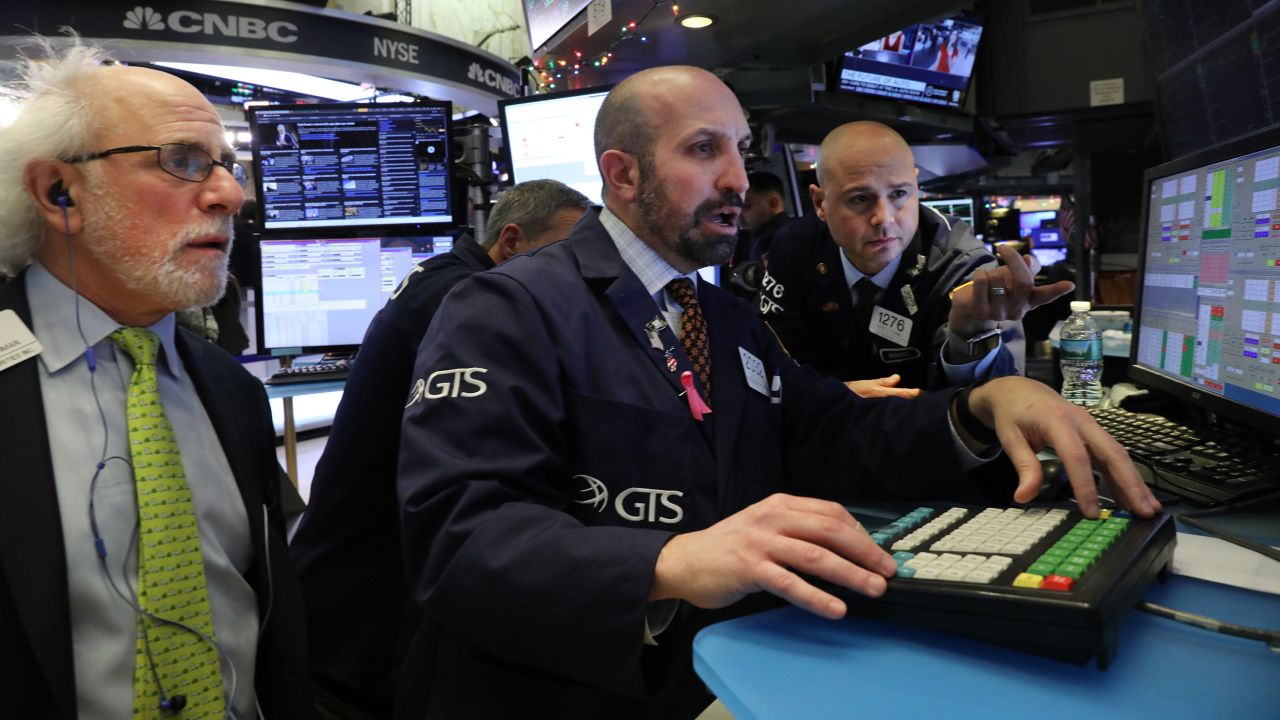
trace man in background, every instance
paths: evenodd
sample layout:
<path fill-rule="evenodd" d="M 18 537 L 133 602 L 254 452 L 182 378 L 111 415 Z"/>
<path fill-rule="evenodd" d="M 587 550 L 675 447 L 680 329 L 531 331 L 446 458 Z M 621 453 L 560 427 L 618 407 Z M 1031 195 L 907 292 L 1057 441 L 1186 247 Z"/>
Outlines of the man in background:
<path fill-rule="evenodd" d="M 880 123 L 863 121 L 839 126 L 824 139 L 819 152 L 818 184 L 809 187 L 820 223 L 796 224 L 776 242 L 758 300 L 760 311 L 789 352 L 800 362 L 847 382 L 861 395 L 914 397 L 925 390 L 1017 373 L 1015 358 L 1001 340 L 999 322 L 1020 320 L 1028 311 L 1073 290 L 1068 281 L 1035 288 L 1033 266 L 1007 247 L 998 249 L 1006 265 L 999 267 L 968 224 L 944 216 L 919 202 L 918 173 L 910 147 L 894 130 Z"/>
<path fill-rule="evenodd" d="M 308 507 L 290 546 L 305 597 L 313 674 L 320 710 L 342 718 L 387 717 L 394 705 L 413 706 L 416 693 L 429 682 L 417 656 L 406 665 L 397 703 L 396 677 L 409 642 L 413 640 L 420 612 L 407 589 L 402 558 L 395 481 L 402 411 L 411 388 L 411 370 L 423 336 L 448 292 L 468 277 L 564 237 L 591 204 L 584 195 L 553 179 L 524 182 L 502 193 L 491 212 L 483 244 L 459 235 L 451 252 L 422 261 L 402 281 L 387 304 L 372 321 L 349 376 L 323 454 L 316 467 Z"/>
<path fill-rule="evenodd" d="M 748 175 L 749 187 L 745 194 L 742 212 L 742 226 L 750 232 L 751 246 L 748 260 L 756 261 L 766 260 L 774 239 L 781 230 L 793 219 L 786 213 L 785 188 L 781 179 L 769 172 L 759 171 Z"/>
<path fill-rule="evenodd" d="M 211 304 L 223 291 L 234 215 L 243 201 L 243 169 L 235 163 L 216 110 L 195 88 L 174 76 L 151 69 L 104 65 L 105 56 L 73 39 L 62 53 L 36 38 L 49 60 L 26 62 L 25 96 L 16 119 L 0 136 L 0 272 L 14 277 L 0 292 L 0 497 L 0 715 L 28 718 L 308 718 L 311 714 L 301 602 L 285 553 L 272 422 L 262 385 L 223 351 L 175 326 L 174 311 Z"/>

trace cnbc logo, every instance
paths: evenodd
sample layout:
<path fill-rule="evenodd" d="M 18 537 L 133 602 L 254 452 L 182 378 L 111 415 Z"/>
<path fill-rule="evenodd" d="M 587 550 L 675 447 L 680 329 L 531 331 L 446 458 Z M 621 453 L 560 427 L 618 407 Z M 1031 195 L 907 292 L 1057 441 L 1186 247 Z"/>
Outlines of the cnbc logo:
<path fill-rule="evenodd" d="M 122 27 L 132 30 L 161 31 L 166 30 L 186 34 L 200 34 L 214 37 L 218 36 L 258 40 L 267 39 L 280 43 L 294 43 L 298 37 L 298 29 L 295 24 L 282 21 L 269 22 L 255 17 L 183 10 L 176 10 L 164 16 L 148 6 L 136 6 L 126 12 Z"/>
<path fill-rule="evenodd" d="M 516 83 L 509 77 L 490 69 L 485 69 L 478 63 L 473 62 L 469 67 L 468 79 L 501 91 L 511 96 L 518 96 L 519 89 Z"/>

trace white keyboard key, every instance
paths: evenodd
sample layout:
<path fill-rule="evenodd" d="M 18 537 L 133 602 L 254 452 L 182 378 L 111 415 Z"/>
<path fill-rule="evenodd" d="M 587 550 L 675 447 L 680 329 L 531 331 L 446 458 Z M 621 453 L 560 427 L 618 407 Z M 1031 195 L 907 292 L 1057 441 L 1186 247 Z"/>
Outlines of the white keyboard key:
<path fill-rule="evenodd" d="M 1000 574 L 984 568 L 976 568 L 971 571 L 964 577 L 964 581 L 970 583 L 989 584 Z"/>
<path fill-rule="evenodd" d="M 939 579 L 946 581 L 963 581 L 970 571 L 966 568 L 954 567 L 950 567 L 943 570 L 939 575 Z"/>

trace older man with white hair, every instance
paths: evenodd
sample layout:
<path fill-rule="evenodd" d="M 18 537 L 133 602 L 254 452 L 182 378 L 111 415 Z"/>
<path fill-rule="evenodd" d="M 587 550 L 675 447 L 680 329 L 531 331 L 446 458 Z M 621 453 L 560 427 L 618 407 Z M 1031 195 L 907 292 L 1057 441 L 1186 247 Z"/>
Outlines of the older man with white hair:
<path fill-rule="evenodd" d="M 243 172 L 224 140 L 218 113 L 192 85 L 160 71 L 105 64 L 103 54 L 72 39 L 61 52 L 37 38 L 50 60 L 26 63 L 25 96 L 15 120 L 0 136 L 0 272 L 13 278 L 0 287 L 0 464 L 0 668 L 0 705 L 11 717 L 104 718 L 299 718 L 310 714 L 299 591 L 287 574 L 272 427 L 263 388 L 222 351 L 175 326 L 174 311 L 215 301 L 223 291 L 234 215 L 243 201 Z"/>

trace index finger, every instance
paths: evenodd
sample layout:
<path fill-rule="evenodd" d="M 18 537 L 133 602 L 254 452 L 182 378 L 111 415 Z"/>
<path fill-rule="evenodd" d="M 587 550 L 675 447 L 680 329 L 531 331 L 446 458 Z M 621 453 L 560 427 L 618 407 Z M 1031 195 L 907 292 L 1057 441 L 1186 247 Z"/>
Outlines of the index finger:
<path fill-rule="evenodd" d="M 1005 262 L 1006 267 L 1015 283 L 1022 283 L 1028 286 L 1034 285 L 1034 276 L 1030 269 L 1017 252 L 1010 245 L 996 245 L 997 251 Z"/>

